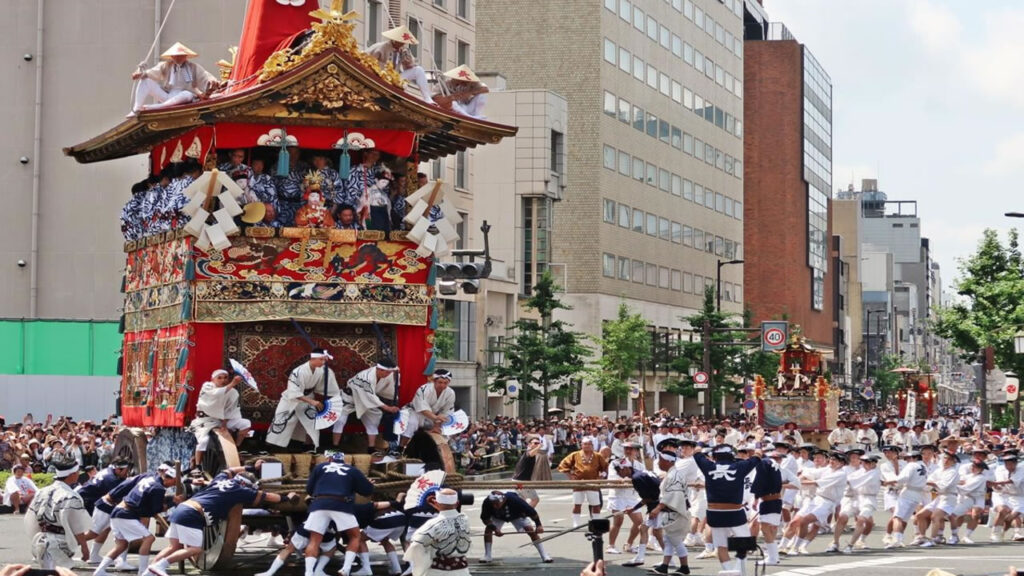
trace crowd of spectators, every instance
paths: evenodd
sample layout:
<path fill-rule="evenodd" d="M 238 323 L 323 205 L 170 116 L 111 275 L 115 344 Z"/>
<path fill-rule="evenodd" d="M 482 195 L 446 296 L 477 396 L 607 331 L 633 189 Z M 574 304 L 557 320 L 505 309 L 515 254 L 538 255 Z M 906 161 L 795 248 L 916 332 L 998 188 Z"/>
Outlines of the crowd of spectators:
<path fill-rule="evenodd" d="M 111 463 L 115 437 L 120 428 L 113 416 L 101 422 L 75 420 L 63 416 L 55 419 L 49 414 L 44 421 L 37 421 L 32 414 L 28 414 L 19 422 L 8 422 L 0 417 L 0 471 L 11 471 L 16 466 L 23 466 L 27 474 L 52 472 L 53 462 L 73 459 L 85 470 L 99 469 Z"/>

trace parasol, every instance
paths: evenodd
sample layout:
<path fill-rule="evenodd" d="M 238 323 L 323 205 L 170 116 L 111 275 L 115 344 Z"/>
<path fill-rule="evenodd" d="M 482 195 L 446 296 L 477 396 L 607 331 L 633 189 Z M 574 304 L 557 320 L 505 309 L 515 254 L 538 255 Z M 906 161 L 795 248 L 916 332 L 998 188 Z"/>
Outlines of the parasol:
<path fill-rule="evenodd" d="M 433 470 L 425 473 L 412 482 L 405 498 L 404 509 L 409 510 L 416 507 L 426 505 L 428 496 L 441 489 L 443 483 L 445 478 L 445 472 L 442 470 Z"/>
<path fill-rule="evenodd" d="M 242 377 L 245 382 L 259 392 L 259 388 L 257 382 L 249 370 L 245 366 L 235 359 L 229 359 L 230 364 L 235 373 Z"/>
<path fill-rule="evenodd" d="M 452 436 L 463 432 L 467 430 L 469 426 L 469 419 L 466 413 L 462 410 L 458 410 L 448 415 L 448 419 L 441 427 L 441 431 L 444 436 Z"/>

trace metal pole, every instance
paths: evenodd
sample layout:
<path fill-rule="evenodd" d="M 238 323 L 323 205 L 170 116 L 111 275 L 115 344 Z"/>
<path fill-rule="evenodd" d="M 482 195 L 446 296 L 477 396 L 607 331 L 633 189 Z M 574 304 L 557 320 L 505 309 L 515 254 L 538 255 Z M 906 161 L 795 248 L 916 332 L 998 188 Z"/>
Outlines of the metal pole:
<path fill-rule="evenodd" d="M 978 391 L 980 408 L 979 419 L 979 429 L 983 431 L 985 425 L 988 421 L 988 412 L 986 376 L 986 366 L 985 353 L 983 348 L 979 357 L 980 367 L 980 374 L 976 381 Z"/>
<path fill-rule="evenodd" d="M 723 265 L 722 261 L 717 259 L 716 278 L 716 311 L 719 312 L 721 311 L 721 269 Z"/>
<path fill-rule="evenodd" d="M 709 419 L 713 417 L 713 402 L 714 380 L 711 364 L 711 326 L 709 318 L 705 318 L 703 327 L 702 340 L 703 348 L 702 365 L 702 369 L 708 376 L 708 386 L 705 401 L 705 418 Z"/>

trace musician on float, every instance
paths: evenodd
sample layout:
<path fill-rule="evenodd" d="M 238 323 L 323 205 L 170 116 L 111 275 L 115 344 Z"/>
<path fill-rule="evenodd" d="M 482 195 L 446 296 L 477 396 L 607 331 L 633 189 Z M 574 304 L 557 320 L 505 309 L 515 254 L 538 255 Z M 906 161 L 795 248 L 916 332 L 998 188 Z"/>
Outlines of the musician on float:
<path fill-rule="evenodd" d="M 403 79 L 415 83 L 421 93 L 423 100 L 429 104 L 434 104 L 428 84 L 424 69 L 417 64 L 409 46 L 418 44 L 418 40 L 411 33 L 405 25 L 384 32 L 380 35 L 386 39 L 366 48 L 366 53 L 375 57 L 383 68 L 390 62 Z"/>
<path fill-rule="evenodd" d="M 316 413 L 323 409 L 326 399 L 339 395 L 339 388 L 334 374 L 327 364 L 333 357 L 325 349 L 317 348 L 311 352 L 309 361 L 295 368 L 290 374 L 287 385 L 276 408 L 273 420 L 267 435 L 267 443 L 286 448 L 296 433 L 296 425 L 301 424 L 302 429 L 317 449 L 319 445 L 319 432 L 315 426 Z M 318 399 L 316 395 L 322 395 L 324 399 Z"/>
<path fill-rule="evenodd" d="M 467 65 L 461 65 L 444 73 L 445 84 L 440 86 L 436 89 L 433 97 L 435 102 L 442 107 L 450 109 L 460 114 L 474 118 L 484 119 L 484 107 L 489 89 Z"/>

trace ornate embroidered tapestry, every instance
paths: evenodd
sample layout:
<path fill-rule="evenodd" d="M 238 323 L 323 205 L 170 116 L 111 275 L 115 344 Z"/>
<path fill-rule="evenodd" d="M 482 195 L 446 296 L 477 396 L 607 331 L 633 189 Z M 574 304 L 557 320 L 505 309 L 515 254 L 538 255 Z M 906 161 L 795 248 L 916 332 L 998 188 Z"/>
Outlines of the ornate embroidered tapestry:
<path fill-rule="evenodd" d="M 132 426 L 182 426 L 184 422 L 184 410 L 188 400 L 186 385 L 191 385 L 191 374 L 188 369 L 189 325 L 177 325 L 161 329 L 126 333 L 124 341 L 124 365 L 121 396 L 123 417 L 126 424 Z"/>

